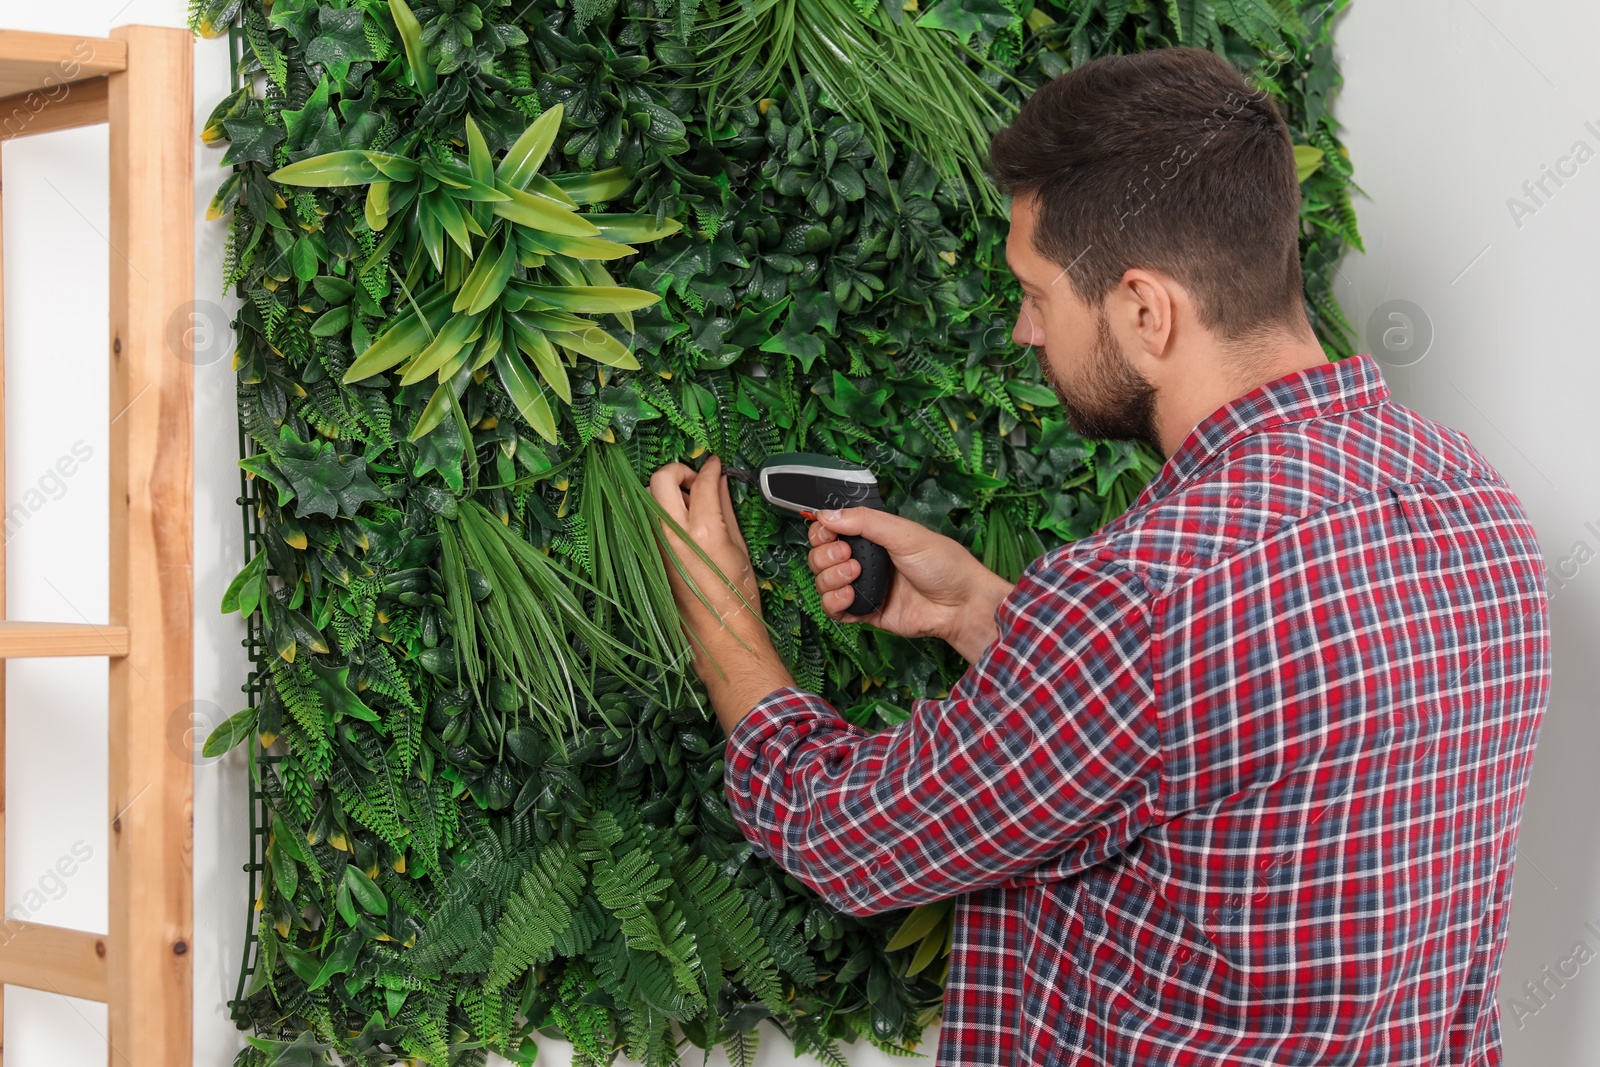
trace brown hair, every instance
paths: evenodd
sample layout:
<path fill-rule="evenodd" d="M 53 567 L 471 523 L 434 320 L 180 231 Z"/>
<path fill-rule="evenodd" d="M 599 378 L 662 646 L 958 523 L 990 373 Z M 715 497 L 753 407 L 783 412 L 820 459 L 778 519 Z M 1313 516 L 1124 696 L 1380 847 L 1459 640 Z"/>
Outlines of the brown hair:
<path fill-rule="evenodd" d="M 1298 239 L 1300 191 L 1289 128 L 1267 93 L 1251 88 L 1229 62 L 1213 52 L 1188 48 L 1165 48 L 1095 59 L 1054 78 L 1030 96 L 1012 123 L 991 139 L 989 169 L 1001 191 L 1038 197 L 1034 245 L 1040 254 L 1065 268 L 1078 295 L 1097 306 L 1130 268 L 1141 267 L 1169 274 L 1194 294 L 1202 323 L 1228 340 L 1276 329 L 1298 330 L 1305 320 Z"/>

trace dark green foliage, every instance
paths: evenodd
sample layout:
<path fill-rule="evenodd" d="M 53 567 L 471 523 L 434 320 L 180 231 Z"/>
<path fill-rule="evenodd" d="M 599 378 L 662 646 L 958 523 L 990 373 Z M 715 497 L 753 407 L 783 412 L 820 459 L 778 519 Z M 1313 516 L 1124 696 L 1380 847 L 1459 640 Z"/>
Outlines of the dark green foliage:
<path fill-rule="evenodd" d="M 446 0 L 410 8 L 399 0 L 194 0 L 195 25 L 208 33 L 232 22 L 238 77 L 260 86 L 222 101 L 204 136 L 231 142 L 212 217 L 230 216 L 224 283 L 239 290 L 238 408 L 258 541 L 224 602 L 259 627 L 258 701 L 206 750 L 250 736 L 265 819 L 251 980 L 234 1011 L 254 1035 L 239 1064 L 481 1064 L 489 1050 L 527 1064 L 539 1033 L 573 1040 L 579 1063 L 677 1063 L 683 1041 L 749 1062 L 762 1018 L 826 1063 L 857 1038 L 904 1052 L 937 1017 L 945 975 L 943 914 L 903 915 L 847 917 L 751 851 L 723 801 L 723 736 L 684 669 L 643 481 L 662 464 L 716 454 L 744 466 L 786 449 L 833 453 L 875 469 L 890 509 L 957 538 L 1002 575 L 1121 514 L 1160 465 L 1160 456 L 1074 434 L 1030 355 L 1009 342 L 1018 293 L 1001 257 L 1007 224 L 974 178 L 967 149 L 929 161 L 919 138 L 842 103 L 800 47 L 749 96 L 725 79 L 714 107 L 705 80 L 738 5 L 682 0 Z M 958 119 L 968 149 L 1045 78 L 1094 56 L 1184 42 L 1219 49 L 1280 102 L 1301 149 L 1307 305 L 1330 357 L 1352 352 L 1328 279 L 1355 231 L 1349 166 L 1327 106 L 1338 84 L 1327 30 L 1335 4 L 1196 0 L 942 0 L 916 15 L 918 56 L 883 92 L 953 63 L 986 89 Z M 799 680 L 869 731 L 904 720 L 917 699 L 943 697 L 964 668 L 951 649 L 828 621 L 804 565 L 805 526 L 744 491 L 732 489 L 776 643 Z M 579 202 L 612 242 L 653 242 L 605 264 L 527 245 L 464 184 L 426 185 L 507 154 L 532 121 L 560 106 L 547 161 L 522 189 Z M 464 353 L 477 315 L 518 359 L 409 382 L 356 360 L 431 297 L 471 289 L 457 317 Z M 660 298 L 636 311 L 583 306 L 639 364 L 560 328 L 560 315 L 518 325 L 511 317 L 563 286 L 636 287 Z M 372 157 L 342 156 L 354 185 L 281 184 L 268 176 L 302 160 L 359 149 L 396 171 L 367 174 Z M 903 5 L 806 0 L 805 7 L 888 34 Z M 486 249 L 506 258 L 515 243 L 519 265 L 471 278 Z M 530 341 L 529 326 L 568 335 L 560 353 Z M 781 21 L 799 6 L 751 6 Z"/>

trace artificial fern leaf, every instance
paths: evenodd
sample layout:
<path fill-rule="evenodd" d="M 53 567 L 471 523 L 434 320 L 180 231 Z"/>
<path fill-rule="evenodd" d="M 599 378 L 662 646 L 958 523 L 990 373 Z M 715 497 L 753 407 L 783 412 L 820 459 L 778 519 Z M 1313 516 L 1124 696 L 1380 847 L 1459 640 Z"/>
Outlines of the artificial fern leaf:
<path fill-rule="evenodd" d="M 556 843 L 543 853 L 522 878 L 520 891 L 512 895 L 495 929 L 495 940 L 485 988 L 491 991 L 500 990 L 518 977 L 530 966 L 548 960 L 555 946 L 560 932 L 568 927 L 586 882 L 586 870 L 567 845 Z"/>

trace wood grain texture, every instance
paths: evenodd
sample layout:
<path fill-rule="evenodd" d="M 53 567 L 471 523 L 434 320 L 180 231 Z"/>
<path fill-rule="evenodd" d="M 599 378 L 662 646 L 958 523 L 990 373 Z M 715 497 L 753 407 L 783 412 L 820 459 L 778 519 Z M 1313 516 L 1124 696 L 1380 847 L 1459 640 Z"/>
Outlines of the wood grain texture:
<path fill-rule="evenodd" d="M 53 96 L 34 91 L 20 93 L 0 99 L 0 142 L 18 137 L 107 122 L 108 92 L 107 78 L 102 76 L 64 86 Z"/>
<path fill-rule="evenodd" d="M 7 459 L 5 405 L 5 376 L 4 253 L 4 151 L 0 148 L 0 517 L 6 513 L 6 465 Z M 7 681 L 5 660 L 0 659 L 0 905 L 5 901 L 6 786 L 6 735 Z M 0 531 L 0 621 L 8 618 L 7 552 L 9 536 Z M 4 1060 L 4 986 L 0 983 L 0 1067 Z"/>
<path fill-rule="evenodd" d="M 37 91 L 48 94 L 74 82 L 125 70 L 127 63 L 127 48 L 124 40 L 0 29 L 0 96 Z"/>
<path fill-rule="evenodd" d="M 109 75 L 110 243 L 129 257 L 111 256 L 110 315 L 110 622 L 128 627 L 128 655 L 109 662 L 110 822 L 108 1016 L 111 1062 L 127 1067 L 176 1067 L 192 1063 L 192 751 L 171 741 L 173 721 L 190 722 L 193 684 L 192 357 L 189 328 L 194 293 L 193 104 L 191 36 L 183 29 L 125 25 L 112 32 L 126 47 L 126 70 Z"/>
<path fill-rule="evenodd" d="M 107 935 L 86 932 L 7 918 L 0 920 L 0 982 L 102 1002 L 107 1001 L 109 952 Z"/>
<path fill-rule="evenodd" d="M 0 660 L 20 658 L 100 656 L 119 657 L 127 655 L 129 648 L 128 628 L 118 625 L 46 623 L 0 620 Z"/>

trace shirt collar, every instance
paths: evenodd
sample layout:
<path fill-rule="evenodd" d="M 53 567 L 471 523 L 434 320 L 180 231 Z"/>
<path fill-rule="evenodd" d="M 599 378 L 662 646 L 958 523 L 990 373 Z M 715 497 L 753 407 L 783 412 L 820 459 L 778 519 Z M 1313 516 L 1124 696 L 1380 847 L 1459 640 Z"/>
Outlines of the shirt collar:
<path fill-rule="evenodd" d="M 1212 458 L 1242 438 L 1281 425 L 1365 407 L 1388 400 L 1390 392 L 1371 354 L 1360 354 L 1286 374 L 1235 398 L 1200 421 L 1141 494 L 1141 503 L 1151 503 L 1173 491 Z"/>

